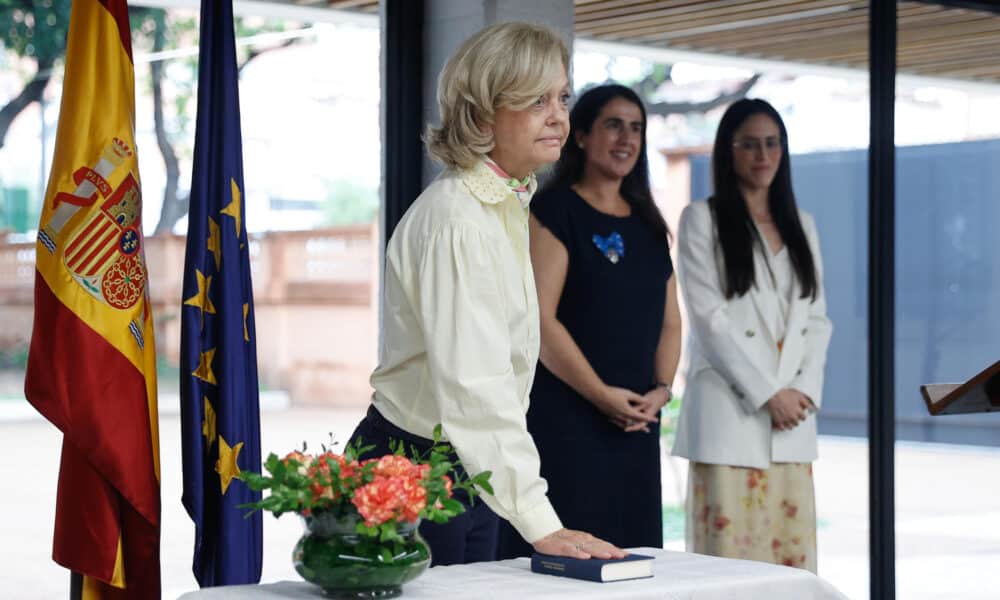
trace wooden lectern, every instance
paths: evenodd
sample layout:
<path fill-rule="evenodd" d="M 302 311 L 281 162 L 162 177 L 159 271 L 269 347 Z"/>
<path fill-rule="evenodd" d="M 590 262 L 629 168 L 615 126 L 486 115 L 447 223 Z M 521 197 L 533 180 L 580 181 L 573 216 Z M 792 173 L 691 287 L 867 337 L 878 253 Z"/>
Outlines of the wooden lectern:
<path fill-rule="evenodd" d="M 1000 411 L 1000 360 L 962 384 L 929 384 L 921 386 L 921 393 L 931 415 L 964 414 Z"/>

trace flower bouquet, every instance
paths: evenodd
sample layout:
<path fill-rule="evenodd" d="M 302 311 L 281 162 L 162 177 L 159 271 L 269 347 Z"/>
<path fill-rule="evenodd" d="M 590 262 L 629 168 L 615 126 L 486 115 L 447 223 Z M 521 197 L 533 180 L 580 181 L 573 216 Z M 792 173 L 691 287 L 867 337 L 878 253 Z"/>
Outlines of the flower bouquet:
<path fill-rule="evenodd" d="M 430 563 L 430 551 L 416 530 L 422 518 L 442 524 L 464 511 L 464 506 L 451 496 L 461 489 L 472 499 L 481 490 L 492 493 L 489 483 L 490 472 L 453 479 L 458 463 L 450 446 L 441 442 L 441 425 L 435 428 L 433 446 L 421 454 L 411 447 L 409 457 L 403 442 L 391 441 L 392 454 L 366 460 L 358 460 L 374 446 L 350 445 L 340 455 L 326 448 L 318 455 L 295 450 L 283 458 L 271 453 L 263 466 L 270 476 L 244 471 L 238 476 L 253 490 L 270 490 L 268 497 L 244 506 L 271 512 L 277 517 L 287 512 L 297 513 L 305 520 L 306 531 L 293 552 L 294 567 L 304 579 L 321 586 L 330 597 L 384 598 L 400 596 L 402 584 L 418 576 Z"/>

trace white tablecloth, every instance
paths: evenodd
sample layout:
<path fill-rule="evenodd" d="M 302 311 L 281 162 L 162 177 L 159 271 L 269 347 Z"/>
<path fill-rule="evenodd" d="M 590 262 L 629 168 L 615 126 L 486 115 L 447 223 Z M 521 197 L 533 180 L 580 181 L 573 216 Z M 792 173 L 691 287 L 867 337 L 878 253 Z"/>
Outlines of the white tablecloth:
<path fill-rule="evenodd" d="M 655 556 L 653 578 L 609 583 L 597 583 L 532 573 L 527 558 L 432 568 L 403 587 L 403 599 L 439 600 L 472 598 L 479 600 L 575 599 L 632 600 L 848 600 L 829 583 L 806 571 L 764 563 L 720 558 L 651 548 L 636 548 L 635 552 Z M 232 586 L 206 589 L 182 595 L 181 600 L 221 600 L 225 599 L 272 600 L 288 598 L 324 598 L 320 588 L 304 582 L 281 582 L 254 586 Z"/>

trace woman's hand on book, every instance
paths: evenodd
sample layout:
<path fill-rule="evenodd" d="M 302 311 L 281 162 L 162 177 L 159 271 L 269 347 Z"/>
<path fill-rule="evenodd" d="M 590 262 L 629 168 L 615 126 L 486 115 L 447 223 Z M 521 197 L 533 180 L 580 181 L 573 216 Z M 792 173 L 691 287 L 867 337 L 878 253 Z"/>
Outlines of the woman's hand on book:
<path fill-rule="evenodd" d="M 586 532 L 571 530 L 563 528 L 536 541 L 533 545 L 536 552 L 557 556 L 564 556 L 583 559 L 596 558 L 604 559 L 611 558 L 623 558 L 628 554 L 619 548 Z"/>

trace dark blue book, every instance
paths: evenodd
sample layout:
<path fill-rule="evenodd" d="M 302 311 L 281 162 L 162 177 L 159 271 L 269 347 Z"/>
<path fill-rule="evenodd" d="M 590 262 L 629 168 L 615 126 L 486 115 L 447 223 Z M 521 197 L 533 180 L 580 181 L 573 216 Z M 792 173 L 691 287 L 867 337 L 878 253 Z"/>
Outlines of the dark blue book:
<path fill-rule="evenodd" d="M 531 560 L 531 570 L 537 573 L 574 578 L 598 582 L 607 582 L 633 579 L 648 578 L 653 577 L 652 566 L 654 557 L 637 554 L 630 554 L 620 559 L 582 559 L 534 553 Z"/>

